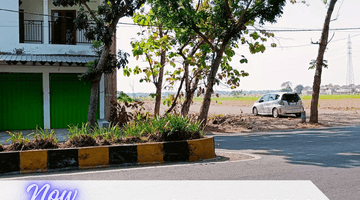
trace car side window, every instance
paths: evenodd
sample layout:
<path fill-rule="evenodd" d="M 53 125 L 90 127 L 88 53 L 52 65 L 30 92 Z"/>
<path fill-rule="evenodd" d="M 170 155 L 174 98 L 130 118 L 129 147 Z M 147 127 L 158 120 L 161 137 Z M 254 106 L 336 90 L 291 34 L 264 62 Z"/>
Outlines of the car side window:
<path fill-rule="evenodd" d="M 269 101 L 269 96 L 271 95 L 268 94 L 264 96 L 263 97 L 263 102 L 265 102 Z"/>
<path fill-rule="evenodd" d="M 270 94 L 269 97 L 269 101 L 273 101 L 276 100 L 276 95 L 274 94 Z"/>

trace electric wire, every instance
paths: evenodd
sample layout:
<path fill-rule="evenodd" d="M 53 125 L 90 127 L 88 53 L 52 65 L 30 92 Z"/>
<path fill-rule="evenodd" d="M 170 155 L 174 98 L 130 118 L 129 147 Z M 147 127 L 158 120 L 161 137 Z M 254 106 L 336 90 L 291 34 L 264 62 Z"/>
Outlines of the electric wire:
<path fill-rule="evenodd" d="M 323 30 L 321 29 L 302 29 L 291 28 L 287 29 L 247 29 L 250 31 L 258 30 L 258 31 L 277 32 L 318 32 Z M 22 11 L 13 10 L 0 8 L 0 11 L 2 11 L 22 13 L 33 15 L 45 16 L 65 18 L 69 18 L 73 19 L 71 17 L 61 16 L 57 16 L 44 14 L 38 13 L 34 13 Z M 344 28 L 336 28 L 328 29 L 331 31 L 336 31 L 355 30 L 360 30 L 360 27 L 348 27 Z M 145 25 L 140 25 L 135 23 L 119 22 L 117 23 L 122 25 L 139 26 L 155 26 L 151 24 Z M 0 27 L 12 27 L 10 26 L 6 26 L 0 25 Z M 180 27 L 166 27 L 169 28 L 182 28 Z"/>

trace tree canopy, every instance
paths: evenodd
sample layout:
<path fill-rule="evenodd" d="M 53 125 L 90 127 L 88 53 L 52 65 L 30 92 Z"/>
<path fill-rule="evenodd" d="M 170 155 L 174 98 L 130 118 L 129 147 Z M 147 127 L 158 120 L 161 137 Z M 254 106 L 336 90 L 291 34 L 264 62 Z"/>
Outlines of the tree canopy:
<path fill-rule="evenodd" d="M 241 76 L 246 76 L 245 72 L 239 72 L 232 67 L 226 64 L 235 54 L 233 48 L 238 48 L 239 43 L 248 45 L 251 53 L 265 52 L 265 47 L 262 43 L 266 41 L 268 37 L 272 37 L 274 35 L 262 30 L 250 32 L 246 26 L 253 26 L 255 22 L 261 25 L 267 22 L 275 23 L 277 18 L 281 16 L 286 0 L 237 0 L 233 1 L 225 0 L 201 0 L 197 1 L 185 0 L 149 0 L 154 13 L 158 16 L 164 26 L 175 29 L 179 29 L 177 37 L 180 44 L 186 43 L 188 38 L 196 36 L 200 37 L 205 43 L 201 48 L 202 51 L 208 51 L 207 61 L 210 63 L 206 82 L 206 89 L 199 119 L 205 124 L 207 119 L 207 116 L 213 91 L 213 86 L 216 82 L 216 76 L 220 67 L 224 71 L 229 72 L 226 76 L 234 77 L 232 80 L 236 83 L 239 81 Z M 241 58 L 240 63 L 247 63 L 246 58 Z"/>

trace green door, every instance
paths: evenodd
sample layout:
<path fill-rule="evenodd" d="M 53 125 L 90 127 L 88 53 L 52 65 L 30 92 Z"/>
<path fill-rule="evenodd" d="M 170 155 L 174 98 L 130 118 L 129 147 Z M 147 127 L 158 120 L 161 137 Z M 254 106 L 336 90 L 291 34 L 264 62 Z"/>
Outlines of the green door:
<path fill-rule="evenodd" d="M 51 128 L 67 128 L 70 124 L 76 125 L 80 125 L 87 121 L 87 116 L 90 96 L 91 88 L 91 82 L 84 80 L 79 80 L 78 75 L 80 74 L 50 74 L 50 112 Z M 99 109 L 98 108 L 97 117 L 98 118 Z"/>
<path fill-rule="evenodd" d="M 0 130 L 14 130 L 35 129 L 37 126 L 43 128 L 43 97 L 42 74 L 18 73 L 0 73 Z"/>

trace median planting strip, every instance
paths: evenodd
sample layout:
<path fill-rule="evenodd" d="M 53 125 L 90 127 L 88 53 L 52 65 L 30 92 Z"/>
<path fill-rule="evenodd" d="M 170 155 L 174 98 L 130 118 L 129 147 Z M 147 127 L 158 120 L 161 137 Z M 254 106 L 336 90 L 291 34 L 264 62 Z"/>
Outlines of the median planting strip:
<path fill-rule="evenodd" d="M 89 147 L 62 149 L 35 150 L 12 152 L 0 152 L 0 174 L 19 173 L 30 173 L 37 172 L 56 171 L 74 169 L 80 169 L 126 165 L 147 164 L 173 162 L 189 161 L 193 162 L 204 159 L 215 158 L 214 138 L 211 137 L 192 140 L 167 142 L 148 143 L 128 145 L 116 145 Z"/>

